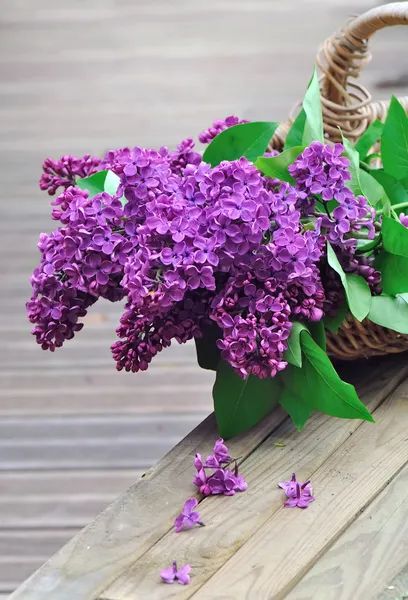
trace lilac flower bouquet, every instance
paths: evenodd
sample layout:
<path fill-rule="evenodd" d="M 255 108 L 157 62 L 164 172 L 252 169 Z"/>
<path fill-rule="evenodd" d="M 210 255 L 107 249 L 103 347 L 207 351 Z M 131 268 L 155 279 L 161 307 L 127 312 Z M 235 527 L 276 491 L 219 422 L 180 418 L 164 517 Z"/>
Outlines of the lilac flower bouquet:
<path fill-rule="evenodd" d="M 99 297 L 126 303 L 111 351 L 118 370 L 145 371 L 156 354 L 172 343 L 195 339 L 199 366 L 216 371 L 213 397 L 220 434 L 226 439 L 255 424 L 279 402 L 301 430 L 314 409 L 336 417 L 372 419 L 353 387 L 340 379 L 325 351 L 325 330 L 336 332 L 349 310 L 358 321 L 367 318 L 380 325 L 408 335 L 408 119 L 398 101 L 393 98 L 385 124 L 375 121 L 355 146 L 345 139 L 334 146 L 324 139 L 318 79 L 315 72 L 308 88 L 303 106 L 288 135 L 283 152 L 266 152 L 278 123 L 240 121 L 234 117 L 216 123 L 198 138 L 207 146 L 203 154 L 195 151 L 192 139 L 183 141 L 176 151 L 128 148 L 109 151 L 104 158 L 63 156 L 59 161 L 45 160 L 40 186 L 56 197 L 52 204 L 52 218 L 61 224 L 52 234 L 40 234 L 41 262 L 31 279 L 34 294 L 26 306 L 36 339 L 43 349 L 53 351 L 83 328 L 82 318 Z M 381 138 L 381 168 L 374 168 L 370 149 Z"/>

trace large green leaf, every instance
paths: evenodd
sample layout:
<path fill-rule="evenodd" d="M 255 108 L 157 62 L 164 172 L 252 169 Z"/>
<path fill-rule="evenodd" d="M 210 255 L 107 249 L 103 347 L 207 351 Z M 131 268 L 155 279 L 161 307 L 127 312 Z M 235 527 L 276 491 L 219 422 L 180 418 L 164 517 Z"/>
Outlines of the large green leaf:
<path fill-rule="evenodd" d="M 408 202 L 408 192 L 404 186 L 402 181 L 399 181 L 390 175 L 386 173 L 381 169 L 373 169 L 370 173 L 373 178 L 378 182 L 392 205 Z"/>
<path fill-rule="evenodd" d="M 77 180 L 76 184 L 80 189 L 88 191 L 90 198 L 100 193 L 105 192 L 113 196 L 114 196 L 119 186 L 120 179 L 116 174 L 109 170 L 102 170 L 89 177 Z"/>
<path fill-rule="evenodd" d="M 395 254 L 390 254 L 385 251 L 381 251 L 376 258 L 375 263 L 375 268 L 381 272 L 381 284 L 383 291 L 386 295 L 393 296 L 399 294 L 408 292 L 408 258 Z"/>
<path fill-rule="evenodd" d="M 285 387 L 282 392 L 280 403 L 284 410 L 288 413 L 298 430 L 301 431 L 314 409 L 299 396 L 293 393 L 286 387 Z M 295 371 L 295 368 L 291 368 Z"/>
<path fill-rule="evenodd" d="M 373 421 L 372 417 L 365 406 L 359 399 L 353 386 L 341 380 L 327 355 L 314 341 L 309 334 L 301 332 L 301 342 L 303 354 L 303 365 L 301 369 L 291 369 L 289 373 L 282 372 L 285 385 L 291 393 L 307 404 L 311 408 L 332 416 L 346 418 L 356 418 Z"/>
<path fill-rule="evenodd" d="M 337 333 L 345 318 L 349 311 L 347 303 L 344 303 L 337 311 L 336 315 L 332 316 L 325 316 L 323 321 L 326 329 L 331 332 L 337 334 Z"/>
<path fill-rule="evenodd" d="M 303 324 L 298 322 L 294 322 L 291 331 L 290 335 L 288 339 L 288 347 L 286 351 L 283 356 L 283 359 L 293 365 L 300 367 L 302 366 L 302 355 L 300 343 L 300 333 L 303 331 L 308 331 L 307 327 Z"/>
<path fill-rule="evenodd" d="M 398 180 L 408 177 L 408 118 L 404 109 L 397 99 L 393 96 L 390 103 L 381 138 L 381 156 L 385 172 Z"/>
<path fill-rule="evenodd" d="M 326 351 L 327 340 L 326 339 L 325 326 L 323 320 L 316 322 L 310 322 L 308 325 L 310 333 L 313 339 L 319 346 L 322 350 Z"/>
<path fill-rule="evenodd" d="M 400 297 L 396 297 L 382 296 L 373 297 L 368 319 L 381 326 L 403 334 L 408 334 L 408 305 L 406 301 Z"/>
<path fill-rule="evenodd" d="M 357 320 L 361 321 L 368 315 L 371 304 L 371 294 L 370 289 L 366 281 L 361 276 L 353 274 L 346 274 L 343 270 L 331 245 L 327 242 L 327 256 L 329 265 L 338 273 L 345 291 L 348 304 L 350 311 Z"/>
<path fill-rule="evenodd" d="M 307 146 L 309 145 L 314 141 L 324 142 L 324 136 L 320 89 L 316 67 L 315 66 L 313 75 L 311 79 L 303 101 L 303 106 L 306 116 L 302 141 L 302 145 Z"/>
<path fill-rule="evenodd" d="M 365 159 L 373 145 L 378 141 L 382 133 L 384 124 L 378 118 L 374 122 L 372 122 L 365 132 L 360 138 L 355 145 L 355 148 L 359 154 L 361 161 Z"/>
<path fill-rule="evenodd" d="M 221 360 L 218 365 L 216 379 L 213 390 L 214 408 L 220 435 L 226 439 L 234 436 L 256 424 L 278 404 L 281 391 L 281 386 L 279 378 L 260 379 L 252 375 L 243 380 L 237 375 L 226 361 Z"/>
<path fill-rule="evenodd" d="M 288 132 L 284 146 L 284 150 L 290 149 L 295 146 L 301 146 L 302 144 L 303 135 L 306 119 L 306 114 L 304 109 L 302 108 L 297 116 Z"/>
<path fill-rule="evenodd" d="M 362 195 L 363 193 L 361 188 L 360 179 L 360 166 L 359 168 L 360 159 L 359 154 L 355 148 L 348 139 L 344 137 L 342 132 L 342 141 L 344 148 L 344 155 L 349 159 L 350 163 L 349 171 L 351 176 L 351 180 L 347 181 L 347 186 L 352 190 L 355 195 Z"/>
<path fill-rule="evenodd" d="M 359 177 L 362 195 L 366 197 L 369 204 L 377 209 L 389 209 L 390 205 L 391 204 L 386 192 L 382 186 L 375 177 L 374 174 L 377 172 L 374 170 L 369 173 L 360 168 Z"/>
<path fill-rule="evenodd" d="M 228 128 L 216 136 L 207 147 L 203 155 L 203 161 L 214 167 L 225 160 L 230 161 L 236 160 L 244 156 L 250 161 L 255 161 L 258 157 L 263 155 L 279 124 L 276 122 L 251 122 L 236 125 Z"/>
<path fill-rule="evenodd" d="M 383 246 L 386 252 L 408 258 L 408 229 L 399 222 L 387 216 L 383 215 L 382 222 L 382 236 Z"/>
<path fill-rule="evenodd" d="M 196 345 L 197 361 L 200 367 L 204 369 L 216 371 L 220 358 L 221 353 L 216 345 L 216 341 L 222 337 L 222 332 L 215 324 L 204 329 L 202 338 L 194 338 L 195 344 Z"/>
<path fill-rule="evenodd" d="M 266 158 L 264 157 L 259 157 L 254 164 L 262 173 L 268 177 L 275 178 L 291 183 L 295 183 L 288 171 L 288 167 L 295 162 L 298 156 L 303 152 L 304 148 L 303 146 L 296 146 L 284 151 L 275 157 Z"/>

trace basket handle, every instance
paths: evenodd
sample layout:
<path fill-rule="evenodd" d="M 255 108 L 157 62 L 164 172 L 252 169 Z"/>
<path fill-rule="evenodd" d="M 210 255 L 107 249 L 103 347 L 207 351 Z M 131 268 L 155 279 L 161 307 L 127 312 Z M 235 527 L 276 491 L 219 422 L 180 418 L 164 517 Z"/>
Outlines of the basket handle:
<path fill-rule="evenodd" d="M 321 84 L 323 119 L 326 133 L 334 142 L 341 138 L 337 127 L 340 126 L 345 136 L 353 141 L 357 140 L 375 118 L 384 119 L 388 106 L 388 102 L 371 102 L 371 96 L 367 90 L 355 81 L 358 77 L 362 68 L 370 61 L 371 55 L 368 49 L 368 41 L 375 32 L 387 26 L 402 25 L 408 25 L 408 2 L 397 2 L 374 8 L 351 20 L 339 31 L 327 39 L 321 48 L 317 57 L 317 63 L 322 73 Z M 399 100 L 408 111 L 408 97 L 404 97 Z"/>

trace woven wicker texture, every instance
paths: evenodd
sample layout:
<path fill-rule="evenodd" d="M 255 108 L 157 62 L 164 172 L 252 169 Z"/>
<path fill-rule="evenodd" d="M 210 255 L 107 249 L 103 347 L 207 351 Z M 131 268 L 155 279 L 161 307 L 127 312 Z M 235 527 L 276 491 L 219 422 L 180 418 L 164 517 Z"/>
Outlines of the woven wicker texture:
<path fill-rule="evenodd" d="M 324 129 L 326 137 L 334 142 L 341 141 L 340 127 L 344 135 L 352 142 L 356 142 L 375 119 L 384 120 L 390 101 L 373 101 L 369 92 L 356 81 L 362 68 L 370 61 L 369 42 L 371 36 L 377 31 L 385 27 L 397 25 L 408 25 L 408 2 L 396 2 L 375 8 L 351 20 L 336 33 L 328 38 L 323 44 L 317 56 L 317 65 L 319 69 Z M 350 360 L 401 352 L 408 349 L 408 336 L 381 327 L 367 320 L 359 322 L 349 314 L 336 335 L 327 331 L 327 350 L 331 356 L 344 360 Z M 282 150 L 287 133 L 293 121 L 292 115 L 287 122 L 280 125 L 271 141 L 270 148 Z M 408 97 L 403 97 L 398 99 L 408 113 Z"/>

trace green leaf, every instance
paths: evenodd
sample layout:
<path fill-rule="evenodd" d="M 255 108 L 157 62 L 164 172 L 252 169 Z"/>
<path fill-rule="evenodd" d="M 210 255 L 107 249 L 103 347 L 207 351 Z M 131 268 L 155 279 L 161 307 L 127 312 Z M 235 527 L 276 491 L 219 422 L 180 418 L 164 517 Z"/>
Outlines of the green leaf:
<path fill-rule="evenodd" d="M 386 252 L 408 258 L 408 229 L 402 225 L 399 221 L 383 215 L 382 224 L 382 236 L 383 246 Z"/>
<path fill-rule="evenodd" d="M 216 341 L 222 337 L 222 332 L 216 325 L 204 328 L 203 338 L 194 338 L 195 344 L 196 345 L 197 361 L 201 368 L 209 370 L 216 371 L 220 359 L 221 353 L 216 345 Z"/>
<path fill-rule="evenodd" d="M 327 242 L 327 256 L 329 265 L 338 273 L 345 291 L 348 304 L 350 311 L 358 321 L 362 321 L 368 314 L 371 304 L 371 294 L 370 289 L 366 281 L 361 276 L 353 274 L 345 274 L 331 245 Z"/>
<path fill-rule="evenodd" d="M 402 299 L 404 302 L 408 303 L 408 293 L 401 293 L 403 294 L 399 294 L 395 297 Z"/>
<path fill-rule="evenodd" d="M 302 144 L 303 135 L 306 119 L 306 114 L 303 107 L 297 116 L 288 132 L 284 146 L 284 150 L 290 149 L 295 146 L 301 146 Z"/>
<path fill-rule="evenodd" d="M 408 258 L 395 254 L 391 254 L 385 251 L 381 251 L 377 256 L 374 264 L 375 268 L 381 272 L 381 286 L 385 294 L 391 296 L 408 292 Z"/>
<path fill-rule="evenodd" d="M 323 322 L 324 320 L 324 325 L 327 330 L 335 334 L 337 334 L 340 327 L 344 321 L 349 311 L 347 303 L 344 303 L 338 310 L 336 315 L 332 316 L 325 316 Z"/>
<path fill-rule="evenodd" d="M 228 128 L 216 136 L 207 147 L 203 155 L 203 161 L 210 164 L 213 167 L 225 160 L 230 161 L 236 160 L 244 156 L 250 161 L 255 161 L 258 157 L 263 155 L 279 124 L 274 122 L 250 122 L 236 125 Z"/>
<path fill-rule="evenodd" d="M 381 138 L 381 153 L 384 171 L 398 180 L 405 179 L 408 175 L 408 118 L 403 107 L 396 98 L 392 96 Z"/>
<path fill-rule="evenodd" d="M 308 331 L 307 327 L 301 323 L 297 322 L 294 322 L 291 331 L 290 335 L 288 339 L 288 348 L 284 354 L 282 359 L 293 365 L 300 367 L 302 366 L 302 355 L 300 343 L 300 333 L 303 331 Z"/>
<path fill-rule="evenodd" d="M 356 418 L 373 421 L 372 417 L 365 406 L 359 399 L 353 386 L 341 380 L 327 355 L 314 341 L 308 334 L 303 332 L 301 336 L 301 342 L 303 354 L 303 365 L 301 369 L 292 369 L 286 375 L 286 370 L 282 371 L 283 378 L 286 386 L 290 392 L 306 403 L 311 408 L 332 416 L 344 418 Z"/>
<path fill-rule="evenodd" d="M 382 133 L 384 124 L 378 119 L 376 120 L 372 122 L 365 132 L 360 138 L 355 145 L 355 148 L 359 154 L 361 159 L 364 160 L 367 156 L 369 152 L 372 147 L 379 139 Z"/>
<path fill-rule="evenodd" d="M 280 398 L 280 403 L 283 409 L 288 413 L 298 430 L 301 431 L 314 410 L 298 396 L 285 387 Z"/>
<path fill-rule="evenodd" d="M 254 164 L 266 176 L 279 179 L 291 183 L 295 182 L 288 171 L 288 167 L 294 163 L 299 155 L 303 152 L 304 148 L 303 146 L 296 146 L 284 151 L 275 157 L 266 158 L 262 157 L 259 157 Z"/>
<path fill-rule="evenodd" d="M 325 326 L 323 320 L 316 322 L 310 322 L 308 325 L 310 333 L 313 339 L 319 346 L 322 350 L 326 351 L 326 343 L 327 343 L 325 331 Z"/>
<path fill-rule="evenodd" d="M 361 188 L 360 179 L 360 159 L 359 154 L 355 148 L 348 139 L 344 137 L 341 131 L 342 138 L 342 142 L 345 150 L 344 155 L 349 159 L 350 163 L 349 171 L 351 175 L 351 179 L 347 182 L 347 186 L 352 190 L 355 195 L 362 195 L 363 193 Z"/>
<path fill-rule="evenodd" d="M 372 304 L 368 318 L 371 321 L 381 326 L 403 334 L 408 334 L 408 304 L 402 297 L 391 297 L 382 295 L 380 296 L 373 297 Z"/>
<path fill-rule="evenodd" d="M 218 365 L 216 379 L 213 390 L 213 394 L 215 414 L 219 430 L 221 436 L 227 439 L 236 435 L 256 424 L 278 404 L 281 391 L 281 385 L 278 378 L 260 379 L 252 375 L 243 381 L 226 361 L 221 360 Z"/>
<path fill-rule="evenodd" d="M 314 141 L 324 142 L 324 136 L 322 112 L 320 92 L 320 88 L 318 78 L 316 67 L 315 66 L 313 75 L 311 79 L 305 96 L 303 102 L 303 106 L 306 116 L 302 141 L 302 145 L 307 146 Z"/>
<path fill-rule="evenodd" d="M 378 210 L 380 209 L 389 208 L 391 204 L 386 192 L 382 186 L 375 177 L 376 171 L 374 170 L 368 173 L 360 168 L 359 177 L 362 195 L 366 197 L 370 205 L 374 207 Z"/>
<path fill-rule="evenodd" d="M 357 242 L 357 252 L 361 253 L 365 253 L 368 252 L 378 246 L 381 241 L 381 233 L 374 239 L 367 242 L 366 240 L 362 239 L 358 239 Z"/>
<path fill-rule="evenodd" d="M 404 186 L 402 181 L 399 181 L 390 175 L 386 173 L 381 169 L 371 170 L 371 174 L 381 186 L 389 200 L 391 205 L 403 203 L 408 201 L 408 193 Z"/>
<path fill-rule="evenodd" d="M 113 196 L 116 192 L 120 182 L 120 178 L 116 174 L 109 170 L 102 170 L 89 177 L 77 180 L 76 185 L 83 190 L 87 190 L 90 198 L 100 193 L 105 192 Z"/>

